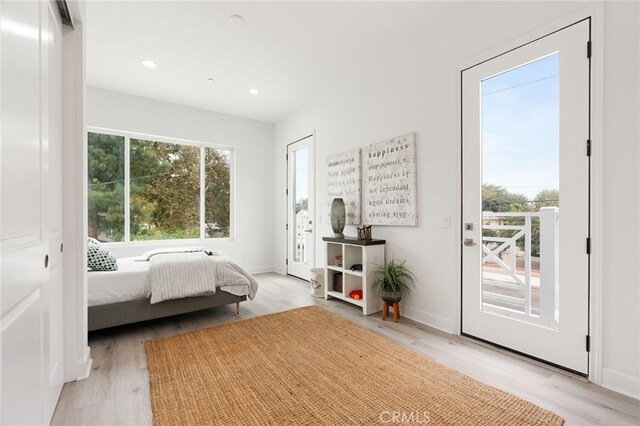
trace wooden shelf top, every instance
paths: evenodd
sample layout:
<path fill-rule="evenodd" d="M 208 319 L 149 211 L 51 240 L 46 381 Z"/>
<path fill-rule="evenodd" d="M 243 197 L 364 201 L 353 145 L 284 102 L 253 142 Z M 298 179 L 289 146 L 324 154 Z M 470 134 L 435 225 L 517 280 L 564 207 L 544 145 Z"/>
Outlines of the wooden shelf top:
<path fill-rule="evenodd" d="M 366 246 L 377 245 L 381 245 L 386 244 L 386 240 L 373 239 L 369 240 L 360 240 L 354 237 L 335 238 L 333 237 L 323 237 L 322 239 L 323 241 L 355 245 Z"/>

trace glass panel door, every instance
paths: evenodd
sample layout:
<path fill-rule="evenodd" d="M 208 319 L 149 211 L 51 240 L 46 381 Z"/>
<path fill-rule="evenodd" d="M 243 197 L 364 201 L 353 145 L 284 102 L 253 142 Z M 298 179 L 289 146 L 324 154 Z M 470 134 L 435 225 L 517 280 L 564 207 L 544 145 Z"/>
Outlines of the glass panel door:
<path fill-rule="evenodd" d="M 586 154 L 586 144 L 589 137 L 589 59 L 585 53 L 589 37 L 589 21 L 585 20 L 462 71 L 462 222 L 462 333 L 484 340 L 583 374 L 588 372 L 588 356 L 585 343 L 588 332 L 588 289 L 589 259 L 586 249 L 586 240 L 589 235 L 589 158 Z"/>
<path fill-rule="evenodd" d="M 288 205 L 288 221 L 287 230 L 288 248 L 287 273 L 306 280 L 310 278 L 310 270 L 314 261 L 313 216 L 313 184 L 314 180 L 313 167 L 313 137 L 311 136 L 288 146 L 288 187 L 287 191 Z"/>

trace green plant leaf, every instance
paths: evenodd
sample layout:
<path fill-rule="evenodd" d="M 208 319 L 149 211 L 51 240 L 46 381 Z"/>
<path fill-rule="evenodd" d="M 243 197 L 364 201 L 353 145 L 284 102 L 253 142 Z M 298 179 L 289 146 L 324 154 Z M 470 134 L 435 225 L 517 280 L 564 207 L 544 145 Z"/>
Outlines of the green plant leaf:
<path fill-rule="evenodd" d="M 399 292 L 402 293 L 411 294 L 416 278 L 412 271 L 410 271 L 406 265 L 404 260 L 400 262 L 392 258 L 386 265 L 375 265 L 376 267 L 373 272 L 374 276 L 374 287 L 377 292 L 386 291 Z"/>

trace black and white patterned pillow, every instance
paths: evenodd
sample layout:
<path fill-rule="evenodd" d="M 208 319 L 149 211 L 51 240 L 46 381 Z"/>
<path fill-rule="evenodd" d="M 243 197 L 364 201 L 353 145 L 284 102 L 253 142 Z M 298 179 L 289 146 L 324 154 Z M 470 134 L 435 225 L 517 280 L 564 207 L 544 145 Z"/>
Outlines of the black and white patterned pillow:
<path fill-rule="evenodd" d="M 117 271 L 118 267 L 116 257 L 107 249 L 102 246 L 100 242 L 92 238 L 88 238 L 87 243 L 87 264 L 89 268 L 98 271 Z"/>

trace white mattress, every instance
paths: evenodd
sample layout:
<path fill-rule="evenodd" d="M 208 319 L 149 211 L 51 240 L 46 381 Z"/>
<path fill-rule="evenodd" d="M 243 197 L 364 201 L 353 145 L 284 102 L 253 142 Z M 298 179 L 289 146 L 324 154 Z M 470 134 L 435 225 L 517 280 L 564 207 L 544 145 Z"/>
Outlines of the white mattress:
<path fill-rule="evenodd" d="M 112 271 L 108 272 L 100 271 L 88 271 L 88 306 L 95 306 L 146 298 L 150 297 L 151 289 L 149 279 L 149 262 L 139 261 L 135 261 L 133 257 L 117 259 L 118 271 Z"/>

